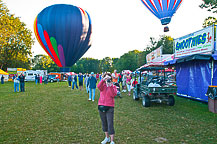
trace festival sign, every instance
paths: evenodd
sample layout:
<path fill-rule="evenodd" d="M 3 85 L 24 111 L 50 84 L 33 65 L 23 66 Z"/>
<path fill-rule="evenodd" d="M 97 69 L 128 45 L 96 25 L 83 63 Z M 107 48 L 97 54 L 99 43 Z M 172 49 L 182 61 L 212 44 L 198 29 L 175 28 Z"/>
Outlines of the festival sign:
<path fill-rule="evenodd" d="M 214 27 L 212 26 L 210 26 L 194 33 L 192 33 L 188 35 L 182 37 L 174 40 L 174 44 L 175 56 L 176 58 L 179 57 L 195 54 L 199 53 L 210 54 L 211 54 L 214 49 Z"/>
<path fill-rule="evenodd" d="M 147 55 L 146 58 L 147 63 L 149 63 L 153 61 L 154 60 L 161 58 L 162 52 L 162 47 L 160 47 L 158 48 Z"/>

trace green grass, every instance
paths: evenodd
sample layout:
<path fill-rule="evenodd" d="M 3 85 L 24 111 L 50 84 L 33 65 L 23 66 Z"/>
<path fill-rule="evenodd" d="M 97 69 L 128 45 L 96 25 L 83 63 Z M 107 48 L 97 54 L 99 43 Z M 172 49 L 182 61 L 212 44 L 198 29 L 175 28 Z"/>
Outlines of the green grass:
<path fill-rule="evenodd" d="M 96 91 L 96 102 L 91 102 L 87 101 L 88 97 L 86 91 L 72 90 L 68 87 L 66 82 L 56 83 L 50 83 L 47 85 L 35 85 L 35 83 L 31 82 L 26 83 L 26 92 L 22 93 L 21 92 L 17 93 L 13 92 L 13 82 L 9 82 L 2 85 L 0 85 L 0 143 L 17 143 L 21 144 L 26 143 L 57 143 L 70 144 L 74 143 L 87 144 L 95 144 L 99 143 L 105 138 L 101 128 L 101 123 L 97 108 L 97 103 L 99 96 L 99 90 Z M 158 139 L 163 138 L 162 142 L 165 143 L 191 144 L 196 143 L 207 144 L 217 143 L 217 114 L 214 114 L 208 111 L 208 106 L 205 104 L 177 97 L 175 106 L 171 107 L 163 104 L 155 104 L 151 107 L 147 108 L 142 107 L 141 101 L 133 101 L 132 98 L 122 93 L 123 99 L 115 99 L 115 131 L 116 129 L 115 142 L 118 144 L 141 144 L 148 143 L 146 144 L 158 143 Z"/>

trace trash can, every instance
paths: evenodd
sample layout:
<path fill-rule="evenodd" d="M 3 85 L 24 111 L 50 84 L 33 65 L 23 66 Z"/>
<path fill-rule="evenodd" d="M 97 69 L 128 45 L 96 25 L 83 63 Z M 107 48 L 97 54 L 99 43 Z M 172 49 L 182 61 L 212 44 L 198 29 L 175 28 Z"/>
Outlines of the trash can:
<path fill-rule="evenodd" d="M 217 113 L 217 86 L 209 86 L 207 91 L 206 96 L 208 96 L 208 107 L 210 112 Z"/>

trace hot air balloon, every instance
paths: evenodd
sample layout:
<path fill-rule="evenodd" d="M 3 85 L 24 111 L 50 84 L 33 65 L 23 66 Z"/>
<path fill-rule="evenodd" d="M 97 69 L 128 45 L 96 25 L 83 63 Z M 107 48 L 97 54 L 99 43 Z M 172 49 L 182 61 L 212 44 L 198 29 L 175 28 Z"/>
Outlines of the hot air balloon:
<path fill-rule="evenodd" d="M 80 8 L 72 5 L 60 4 L 55 4 L 57 5 L 52 5 L 42 10 L 37 16 L 34 23 L 34 30 L 36 37 L 38 41 L 42 47 L 55 63 L 60 67 L 69 67 L 73 65 L 78 60 L 83 56 L 86 51 L 90 48 L 91 44 L 91 37 L 92 29 L 90 16 L 87 12 Z"/>
<path fill-rule="evenodd" d="M 166 25 L 170 23 L 172 17 L 177 10 L 180 6 L 182 2 L 182 0 L 141 0 L 142 2 L 148 9 L 150 11 L 159 19 L 160 19 L 162 25 Z M 168 26 L 165 26 L 164 31 L 165 32 L 169 31 L 169 30 Z"/>

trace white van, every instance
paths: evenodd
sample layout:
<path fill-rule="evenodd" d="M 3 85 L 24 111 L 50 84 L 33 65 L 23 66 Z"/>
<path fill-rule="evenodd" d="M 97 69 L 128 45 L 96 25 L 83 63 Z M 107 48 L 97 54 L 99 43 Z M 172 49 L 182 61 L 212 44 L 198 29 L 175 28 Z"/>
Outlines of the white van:
<path fill-rule="evenodd" d="M 26 70 L 28 71 L 23 72 L 25 76 L 25 81 L 35 81 L 35 76 L 39 74 L 37 71 L 30 70 Z"/>
<path fill-rule="evenodd" d="M 47 75 L 47 70 L 35 70 L 37 71 L 33 70 L 28 70 L 24 72 L 25 77 L 25 81 L 35 81 L 35 76 L 37 75 L 41 75 L 43 77 L 45 75 Z"/>

